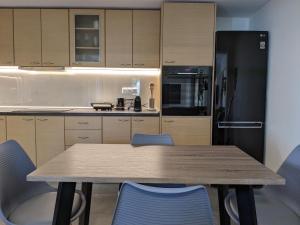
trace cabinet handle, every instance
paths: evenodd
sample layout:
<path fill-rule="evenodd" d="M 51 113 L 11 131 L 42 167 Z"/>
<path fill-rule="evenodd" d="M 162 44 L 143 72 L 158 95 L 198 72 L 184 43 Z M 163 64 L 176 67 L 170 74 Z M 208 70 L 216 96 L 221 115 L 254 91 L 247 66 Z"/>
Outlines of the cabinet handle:
<path fill-rule="evenodd" d="M 140 120 L 136 119 L 133 121 L 138 122 L 143 122 L 145 120 L 141 119 L 138 119 Z"/>
<path fill-rule="evenodd" d="M 45 122 L 43 121 L 48 121 L 48 119 L 44 118 L 46 119 L 38 119 L 38 121 Z"/>
<path fill-rule="evenodd" d="M 29 122 L 27 121 L 33 121 L 33 119 L 22 118 L 24 119 L 21 120 Z"/>
<path fill-rule="evenodd" d="M 90 123 L 86 122 L 78 122 L 79 125 L 88 125 Z"/>
<path fill-rule="evenodd" d="M 126 64 L 126 66 L 131 66 L 131 64 Z"/>
<path fill-rule="evenodd" d="M 128 122 L 130 120 L 126 119 L 120 119 L 117 121 L 122 122 Z"/>
<path fill-rule="evenodd" d="M 172 64 L 176 62 L 174 61 L 165 61 L 165 63 L 171 63 L 169 64 L 173 63 Z"/>
<path fill-rule="evenodd" d="M 40 62 L 34 61 L 29 64 L 37 65 L 41 63 Z"/>
<path fill-rule="evenodd" d="M 12 61 L 8 61 L 8 62 L 5 63 L 7 64 L 12 64 Z"/>
<path fill-rule="evenodd" d="M 2 118 L 0 118 L 0 121 L 4 121 L 4 119 Z"/>
<path fill-rule="evenodd" d="M 44 62 L 45 65 L 54 65 L 54 63 L 52 62 Z"/>
<path fill-rule="evenodd" d="M 90 137 L 85 137 L 87 136 L 83 137 L 79 136 L 78 138 L 84 140 L 88 139 Z"/>
<path fill-rule="evenodd" d="M 142 66 L 146 65 L 142 63 L 140 64 L 133 64 L 136 66 Z"/>
<path fill-rule="evenodd" d="M 175 121 L 173 120 L 164 120 L 165 123 L 173 123 Z"/>

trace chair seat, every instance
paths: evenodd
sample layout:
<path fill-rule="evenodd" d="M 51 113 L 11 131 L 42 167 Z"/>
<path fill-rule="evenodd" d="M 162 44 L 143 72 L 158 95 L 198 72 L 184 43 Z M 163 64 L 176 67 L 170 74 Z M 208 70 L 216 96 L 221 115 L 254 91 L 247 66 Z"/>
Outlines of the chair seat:
<path fill-rule="evenodd" d="M 291 225 L 299 225 L 300 223 L 300 217 L 289 208 L 283 203 L 280 201 L 275 199 L 275 196 L 268 194 L 262 190 L 256 190 L 255 193 L 256 212 L 257 212 L 258 225 L 280 225 L 284 224 Z M 235 212 L 238 212 L 237 208 L 236 199 L 232 198 L 230 202 L 230 205 Z"/>
<path fill-rule="evenodd" d="M 50 225 L 52 224 L 57 192 L 49 192 L 42 194 L 38 195 L 26 201 L 21 204 L 9 215 L 8 220 L 14 224 L 23 225 Z M 73 204 L 72 212 L 72 216 L 77 213 L 81 205 L 81 199 L 79 194 L 75 193 Z"/>

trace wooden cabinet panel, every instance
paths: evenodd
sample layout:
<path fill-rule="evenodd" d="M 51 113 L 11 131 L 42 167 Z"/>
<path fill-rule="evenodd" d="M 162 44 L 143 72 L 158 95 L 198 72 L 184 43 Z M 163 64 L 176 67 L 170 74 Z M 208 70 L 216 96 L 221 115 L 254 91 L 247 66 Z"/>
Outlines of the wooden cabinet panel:
<path fill-rule="evenodd" d="M 23 66 L 41 66 L 41 26 L 40 9 L 14 9 L 14 38 L 15 60 L 15 64 Z"/>
<path fill-rule="evenodd" d="M 215 5 L 212 3 L 165 3 L 163 6 L 163 65 L 213 65 L 214 40 L 215 22 Z"/>
<path fill-rule="evenodd" d="M 137 133 L 146 134 L 159 134 L 159 128 L 160 128 L 159 124 L 160 118 L 158 117 L 132 117 L 132 136 Z"/>
<path fill-rule="evenodd" d="M 0 143 L 2 143 L 6 141 L 6 120 L 5 116 L 0 116 Z"/>
<path fill-rule="evenodd" d="M 176 145 L 211 145 L 211 117 L 197 117 L 199 118 L 193 117 L 162 117 L 162 133 L 171 135 Z"/>
<path fill-rule="evenodd" d="M 34 116 L 7 116 L 7 139 L 10 140 L 14 140 L 18 142 L 24 149 L 35 165 L 36 165 L 36 156 L 35 135 L 35 120 Z"/>
<path fill-rule="evenodd" d="M 64 117 L 54 116 L 37 116 L 36 119 L 36 140 L 37 162 L 37 166 L 40 166 L 48 161 L 60 153 L 64 151 Z"/>
<path fill-rule="evenodd" d="M 66 146 L 71 146 L 77 143 L 102 143 L 102 131 L 100 130 L 65 130 L 65 142 Z"/>
<path fill-rule="evenodd" d="M 43 66 L 69 66 L 69 20 L 68 9 L 42 9 L 41 12 L 42 34 L 42 62 Z"/>
<path fill-rule="evenodd" d="M 106 10 L 106 67 L 132 67 L 132 10 Z"/>
<path fill-rule="evenodd" d="M 137 67 L 139 68 L 144 67 L 149 68 L 154 67 L 158 68 L 160 65 L 160 56 L 159 58 L 160 52 L 160 10 L 133 10 L 133 67 Z"/>
<path fill-rule="evenodd" d="M 111 116 L 113 117 L 103 117 L 103 143 L 106 144 L 114 143 L 115 144 L 126 144 L 130 143 L 131 137 L 130 127 L 131 123 L 131 118 L 129 117 L 117 117 Z"/>
<path fill-rule="evenodd" d="M 0 55 L 0 65 L 3 66 L 10 66 L 14 65 L 14 57 L 13 36 L 13 10 L 11 9 L 0 9 L 0 50 L 1 48 Z"/>
<path fill-rule="evenodd" d="M 96 129 L 101 130 L 102 128 L 102 117 L 96 117 L 90 116 L 92 117 L 84 116 L 68 116 L 66 117 L 65 118 L 65 129 L 87 129 L 94 130 L 92 129 L 98 130 Z"/>
<path fill-rule="evenodd" d="M 70 62 L 71 66 L 96 66 L 101 67 L 105 66 L 106 57 L 105 54 L 105 11 L 100 9 L 70 9 L 69 15 L 70 25 Z"/>

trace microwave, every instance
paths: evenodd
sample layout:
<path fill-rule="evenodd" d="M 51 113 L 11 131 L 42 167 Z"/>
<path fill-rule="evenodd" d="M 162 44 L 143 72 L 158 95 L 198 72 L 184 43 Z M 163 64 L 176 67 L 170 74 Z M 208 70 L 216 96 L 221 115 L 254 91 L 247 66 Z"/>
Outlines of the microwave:
<path fill-rule="evenodd" d="M 169 116 L 211 116 L 212 83 L 212 67 L 192 66 L 165 66 L 162 70 L 162 115 Z"/>

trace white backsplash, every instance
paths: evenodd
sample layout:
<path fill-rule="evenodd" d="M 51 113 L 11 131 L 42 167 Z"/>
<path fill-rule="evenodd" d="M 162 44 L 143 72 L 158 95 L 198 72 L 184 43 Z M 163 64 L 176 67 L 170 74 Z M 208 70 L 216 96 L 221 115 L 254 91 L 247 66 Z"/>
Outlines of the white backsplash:
<path fill-rule="evenodd" d="M 115 104 L 118 97 L 127 97 L 122 94 L 122 87 L 135 87 L 139 80 L 140 84 L 140 93 L 143 104 L 147 103 L 150 96 L 149 84 L 152 82 L 155 83 L 155 89 L 156 107 L 159 107 L 159 82 L 160 78 L 158 73 L 154 75 L 144 74 L 136 71 L 131 76 L 128 71 L 123 75 L 121 71 L 117 72 L 120 74 L 103 74 L 106 72 L 99 74 L 84 74 L 84 72 L 77 74 L 70 74 L 50 72 L 33 72 L 6 72 L 0 71 L 0 106 L 76 106 L 80 107 L 85 106 L 90 106 L 90 102 L 100 102 L 107 101 Z"/>

